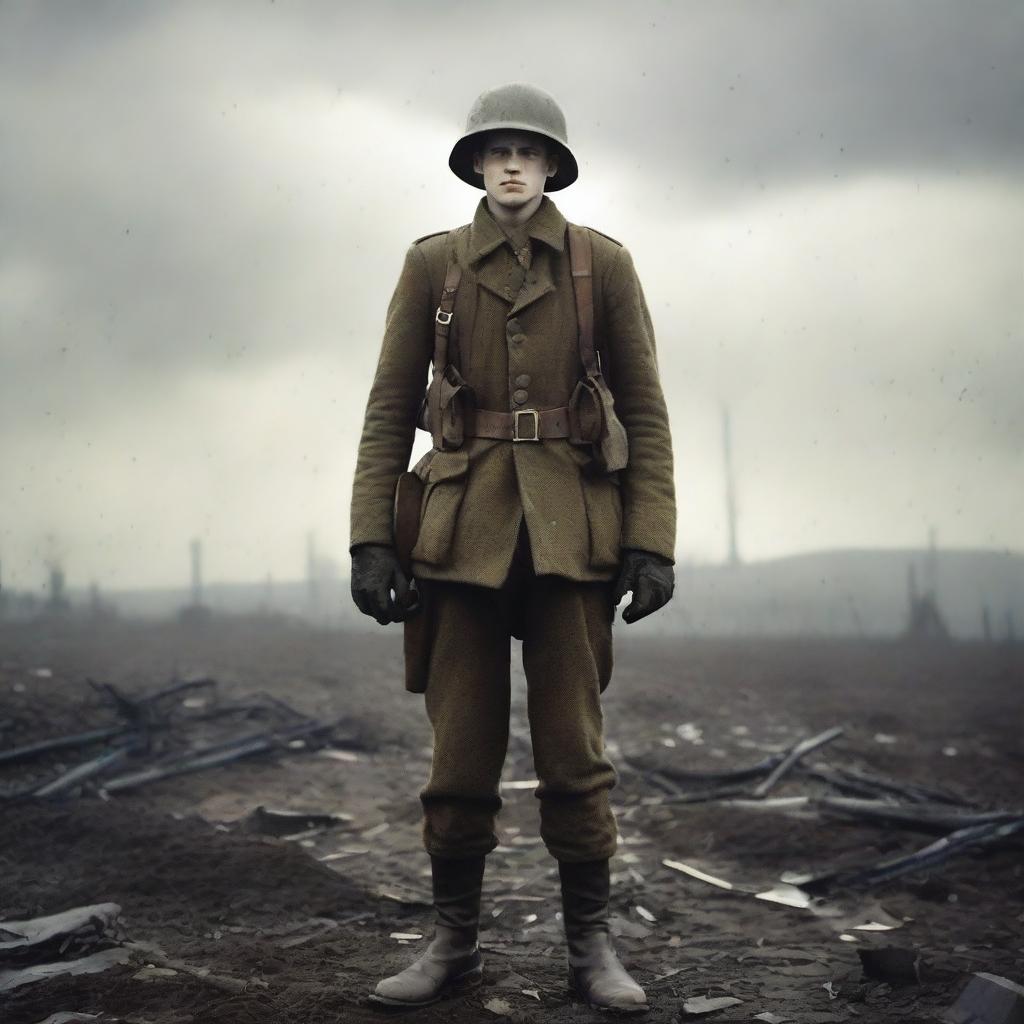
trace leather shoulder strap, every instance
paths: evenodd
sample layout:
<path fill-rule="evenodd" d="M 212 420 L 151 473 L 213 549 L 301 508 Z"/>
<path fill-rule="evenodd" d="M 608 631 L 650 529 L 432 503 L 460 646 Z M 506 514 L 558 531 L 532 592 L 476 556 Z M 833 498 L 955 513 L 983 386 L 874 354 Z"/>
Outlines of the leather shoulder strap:
<path fill-rule="evenodd" d="M 435 340 L 433 362 L 434 374 L 442 374 L 448 363 L 448 344 L 456 297 L 462 274 L 462 269 L 455 255 L 455 239 L 458 229 L 448 232 L 447 257 L 445 276 L 439 304 L 435 314 Z"/>
<path fill-rule="evenodd" d="M 587 228 L 569 223 L 568 232 L 571 270 L 577 313 L 579 354 L 587 376 L 597 376 L 600 372 L 594 341 L 593 261 L 591 240 Z"/>

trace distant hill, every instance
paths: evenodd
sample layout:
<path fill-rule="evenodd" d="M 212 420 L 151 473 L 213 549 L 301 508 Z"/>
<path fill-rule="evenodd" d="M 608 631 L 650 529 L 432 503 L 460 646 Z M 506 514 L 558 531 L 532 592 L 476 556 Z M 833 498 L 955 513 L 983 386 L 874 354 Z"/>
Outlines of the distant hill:
<path fill-rule="evenodd" d="M 1006 635 L 1008 614 L 1019 630 L 1024 624 L 1024 555 L 1007 552 L 968 550 L 938 551 L 933 558 L 934 573 L 929 573 L 929 552 L 918 549 L 855 549 L 818 552 L 730 566 L 680 566 L 675 599 L 663 613 L 651 618 L 651 628 L 660 632 L 857 635 L 896 635 L 905 629 L 908 613 L 908 570 L 912 565 L 919 593 L 934 588 L 938 606 L 954 637 L 982 636 L 982 609 L 987 604 L 991 628 L 995 637 Z"/>
<path fill-rule="evenodd" d="M 660 613 L 632 628 L 637 632 L 701 634 L 824 635 L 897 635 L 904 630 L 908 613 L 908 568 L 913 565 L 919 592 L 934 586 L 939 608 L 954 636 L 965 638 L 982 636 L 982 608 L 988 605 L 991 630 L 996 638 L 1005 637 L 1011 624 L 1024 636 L 1024 555 L 1010 552 L 946 549 L 935 554 L 931 573 L 926 549 L 853 549 L 809 553 L 730 566 L 680 564 L 675 600 Z M 269 613 L 293 615 L 331 626 L 378 628 L 353 608 L 346 578 L 320 580 L 314 593 L 306 582 L 208 584 L 203 602 L 215 613 Z M 126 616 L 161 617 L 175 615 L 190 599 L 187 587 L 103 592 L 101 600 Z M 88 607 L 89 594 L 72 588 L 68 594 L 76 611 Z"/>

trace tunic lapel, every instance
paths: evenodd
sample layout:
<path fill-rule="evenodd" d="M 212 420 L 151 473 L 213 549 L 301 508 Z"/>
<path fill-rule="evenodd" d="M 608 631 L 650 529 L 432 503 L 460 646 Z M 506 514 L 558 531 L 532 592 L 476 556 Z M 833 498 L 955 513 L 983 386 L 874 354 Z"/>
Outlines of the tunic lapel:
<path fill-rule="evenodd" d="M 505 233 L 489 213 L 485 197 L 479 203 L 472 223 L 468 249 L 468 261 L 481 286 L 511 305 L 509 316 L 514 316 L 554 289 L 552 253 L 562 253 L 565 243 L 566 220 L 546 195 L 525 229 L 534 241 L 532 264 L 529 272 L 525 272 L 515 258 Z"/>

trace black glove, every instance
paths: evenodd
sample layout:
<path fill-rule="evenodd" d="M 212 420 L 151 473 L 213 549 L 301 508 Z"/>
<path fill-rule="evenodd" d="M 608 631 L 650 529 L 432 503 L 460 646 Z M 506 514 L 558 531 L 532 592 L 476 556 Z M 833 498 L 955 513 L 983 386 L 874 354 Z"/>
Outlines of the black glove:
<path fill-rule="evenodd" d="M 674 577 L 673 562 L 659 555 L 636 549 L 624 549 L 622 553 L 622 564 L 614 593 L 616 606 L 627 591 L 631 591 L 633 596 L 631 601 L 623 611 L 622 618 L 626 623 L 632 623 L 659 609 L 671 599 L 674 589 Z"/>
<path fill-rule="evenodd" d="M 381 625 L 404 621 L 419 610 L 416 591 L 412 587 L 401 569 L 395 551 L 389 546 L 373 544 L 362 544 L 352 550 L 351 592 L 354 600 L 360 611 L 372 617 Z"/>

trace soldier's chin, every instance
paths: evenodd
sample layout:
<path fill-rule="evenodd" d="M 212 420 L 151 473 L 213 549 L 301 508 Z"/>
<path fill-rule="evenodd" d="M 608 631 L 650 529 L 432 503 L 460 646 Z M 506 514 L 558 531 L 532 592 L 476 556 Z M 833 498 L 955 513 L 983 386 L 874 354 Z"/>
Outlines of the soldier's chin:
<path fill-rule="evenodd" d="M 532 197 L 524 193 L 517 192 L 515 193 L 502 193 L 494 197 L 499 204 L 507 208 L 516 209 L 526 205 Z"/>

